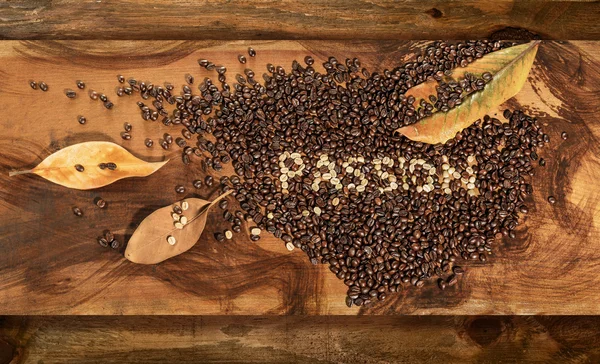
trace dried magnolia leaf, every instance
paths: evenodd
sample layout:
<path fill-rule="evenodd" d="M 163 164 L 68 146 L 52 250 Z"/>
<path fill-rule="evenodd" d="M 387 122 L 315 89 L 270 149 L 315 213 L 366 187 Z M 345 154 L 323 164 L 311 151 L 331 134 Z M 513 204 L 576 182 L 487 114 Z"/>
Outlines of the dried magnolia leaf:
<path fill-rule="evenodd" d="M 67 147 L 56 152 L 44 159 L 41 163 L 31 170 L 10 172 L 9 176 L 31 173 L 36 174 L 50 181 L 69 188 L 84 190 L 97 188 L 108 185 L 118 180 L 129 177 L 144 177 L 153 173 L 169 161 L 151 163 L 142 160 L 134 156 L 124 148 L 119 145 L 109 142 L 84 142 Z"/>
<path fill-rule="evenodd" d="M 468 67 L 455 69 L 452 74 L 443 80 L 447 82 L 452 79 L 457 80 L 463 78 L 467 72 L 480 77 L 483 73 L 488 72 L 493 75 L 492 81 L 488 82 L 483 90 L 471 93 L 463 98 L 461 104 L 445 113 L 440 111 L 434 112 L 431 116 L 423 118 L 414 124 L 397 129 L 397 131 L 412 140 L 433 144 L 443 143 L 452 138 L 459 132 L 483 117 L 488 113 L 519 92 L 526 80 L 533 63 L 540 41 L 536 41 L 503 49 L 488 54 L 472 63 Z M 406 95 L 415 97 L 417 104 L 422 99 L 427 99 L 429 95 L 435 95 L 438 82 L 433 79 L 407 90 Z"/>
<path fill-rule="evenodd" d="M 218 197 L 212 202 L 197 198 L 190 198 L 180 201 L 181 206 L 187 202 L 187 208 L 176 221 L 173 216 L 173 205 L 166 206 L 155 211 L 144 219 L 130 238 L 125 253 L 125 257 L 132 262 L 142 264 L 156 264 L 187 251 L 197 243 L 205 227 L 209 209 L 233 191 L 231 190 Z M 181 221 L 183 217 L 188 220 L 184 225 Z"/>

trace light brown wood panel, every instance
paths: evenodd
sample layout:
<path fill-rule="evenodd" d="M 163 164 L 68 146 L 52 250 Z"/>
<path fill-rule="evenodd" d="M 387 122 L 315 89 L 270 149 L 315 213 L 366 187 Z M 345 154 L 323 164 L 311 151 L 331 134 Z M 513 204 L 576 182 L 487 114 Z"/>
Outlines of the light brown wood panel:
<path fill-rule="evenodd" d="M 290 1 L 205 1 L 105 0 L 101 1 L 91 0 L 20 0 L 0 3 L 0 39 L 113 39 L 118 40 L 203 39 L 392 39 L 480 39 L 491 37 L 527 38 L 534 36 L 544 39 L 600 39 L 600 31 L 597 21 L 600 16 L 600 5 L 597 1 L 565 0 L 466 0 L 456 1 L 434 0 L 376 0 L 332 1 L 324 0 Z"/>
<path fill-rule="evenodd" d="M 344 301 L 346 287 L 324 266 L 312 266 L 301 251 L 288 252 L 281 241 L 265 235 L 258 243 L 251 243 L 246 234 L 240 234 L 231 242 L 217 243 L 211 235 L 225 226 L 217 212 L 210 215 L 206 230 L 197 245 L 186 253 L 153 267 L 129 263 L 119 253 L 101 248 L 94 240 L 105 228 L 113 230 L 121 241 L 127 240 L 138 223 L 153 210 L 179 199 L 174 190 L 176 183 L 186 184 L 188 195 L 214 199 L 217 186 L 196 191 L 191 186 L 192 179 L 205 176 L 197 162 L 185 169 L 177 152 L 146 148 L 143 141 L 148 135 L 156 141 L 166 130 L 176 135 L 180 129 L 142 120 L 135 104 L 137 97 L 116 98 L 117 73 L 159 83 L 167 80 L 181 86 L 188 71 L 199 79 L 210 75 L 195 63 L 201 56 L 225 65 L 233 75 L 243 69 L 235 57 L 252 45 L 259 54 L 245 65 L 261 71 L 267 62 L 289 67 L 292 61 L 311 53 L 319 62 L 331 55 L 341 58 L 358 56 L 371 71 L 391 68 L 418 53 L 427 42 L 389 41 L 284 41 L 181 42 L 10 41 L 0 43 L 0 233 L 0 314 L 239 314 L 244 315 L 281 314 L 600 314 L 600 277 L 595 273 L 600 264 L 599 150 L 600 124 L 600 42 L 543 42 L 525 88 L 505 106 L 521 108 L 541 119 L 552 141 L 541 153 L 548 163 L 536 173 L 530 211 L 522 220 L 515 239 L 502 241 L 486 264 L 472 263 L 457 285 L 442 292 L 431 282 L 421 289 L 410 288 L 368 308 L 346 308 Z M 127 179 L 97 190 L 85 191 L 69 190 L 32 175 L 8 177 L 8 171 L 33 166 L 56 149 L 87 140 L 116 141 L 146 160 L 175 159 L 149 178 Z M 116 105 L 111 111 L 85 95 L 90 88 L 107 93 Z M 77 78 L 85 81 L 88 89 L 73 100 L 65 98 L 64 88 L 74 88 Z M 125 121 L 133 123 L 133 139 L 125 142 L 118 137 Z M 51 89 L 47 93 L 29 88 L 28 80 L 46 81 Z M 95 207 L 92 199 L 101 195 L 109 204 L 103 211 Z M 74 216 L 70 208 L 76 205 L 85 210 L 82 218 Z M 77 124 L 78 114 L 87 116 L 87 125 Z M 551 206 L 545 199 L 554 194 L 558 202 Z M 567 131 L 571 137 L 563 142 L 560 132 Z"/>
<path fill-rule="evenodd" d="M 93 317 L 7 317 L 0 321 L 0 363 L 132 363 L 224 363 L 430 363 L 434 362 L 455 363 L 592 363 L 600 361 L 600 350 L 597 343 L 600 339 L 600 317 L 463 316 L 391 317 L 211 317 Z"/>

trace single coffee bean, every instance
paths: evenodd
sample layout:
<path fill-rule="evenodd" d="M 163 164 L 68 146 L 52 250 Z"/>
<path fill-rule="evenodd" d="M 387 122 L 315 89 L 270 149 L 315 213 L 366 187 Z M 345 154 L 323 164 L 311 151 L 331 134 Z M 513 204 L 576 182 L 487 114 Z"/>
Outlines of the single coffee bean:
<path fill-rule="evenodd" d="M 110 101 L 105 101 L 107 102 L 103 102 L 105 103 L 103 104 L 106 109 L 113 109 L 111 108 L 115 105 Z"/>
<path fill-rule="evenodd" d="M 193 183 L 194 188 L 199 189 L 201 188 L 203 183 L 202 182 L 201 180 L 194 180 Z"/>
<path fill-rule="evenodd" d="M 110 244 L 111 248 L 116 250 L 120 248 L 120 243 L 117 239 L 113 240 Z"/>
<path fill-rule="evenodd" d="M 439 278 L 438 281 L 438 286 L 441 290 L 445 290 L 447 286 L 447 284 L 445 280 L 441 278 Z"/>
<path fill-rule="evenodd" d="M 106 169 L 107 167 L 106 163 L 99 163 L 98 167 L 102 170 Z"/>
<path fill-rule="evenodd" d="M 99 96 L 97 92 L 93 90 L 90 90 L 88 94 L 89 94 L 89 97 L 93 100 L 98 100 Z"/>
<path fill-rule="evenodd" d="M 306 65 L 311 66 L 314 64 L 314 60 L 311 56 L 306 56 L 304 59 L 304 63 L 305 61 Z"/>
<path fill-rule="evenodd" d="M 104 94 L 100 94 L 99 97 L 99 98 L 102 102 L 106 102 L 108 101 L 108 97 Z"/>
<path fill-rule="evenodd" d="M 561 138 L 564 140 L 567 140 L 568 139 L 568 135 L 567 132 L 562 132 L 561 134 Z"/>
<path fill-rule="evenodd" d="M 77 171 L 80 172 L 84 172 L 85 169 L 83 165 L 79 164 L 77 164 L 74 166 Z"/>
<path fill-rule="evenodd" d="M 44 92 L 48 91 L 48 85 L 44 82 L 39 82 L 39 86 L 40 90 L 44 91 Z"/>
<path fill-rule="evenodd" d="M 448 286 L 453 286 L 457 283 L 458 279 L 455 274 L 453 274 L 448 277 L 447 282 Z"/>
<path fill-rule="evenodd" d="M 459 275 L 464 273 L 464 269 L 462 267 L 458 266 L 454 266 L 452 269 L 452 271 L 455 275 Z"/>
<path fill-rule="evenodd" d="M 249 47 L 248 49 L 248 53 L 250 57 L 254 57 L 256 56 L 256 52 L 253 48 Z"/>
<path fill-rule="evenodd" d="M 176 214 L 181 215 L 183 213 L 183 209 L 179 206 L 178 205 L 174 205 L 173 210 Z"/>
<path fill-rule="evenodd" d="M 125 77 L 121 75 L 117 75 L 117 79 L 119 83 L 124 83 L 125 81 Z"/>
<path fill-rule="evenodd" d="M 207 187 L 212 187 L 214 182 L 214 178 L 210 175 L 205 177 L 205 181 L 204 181 Z"/>
<path fill-rule="evenodd" d="M 120 134 L 122 138 L 122 139 L 126 140 L 130 140 L 131 138 L 131 134 L 127 132 L 121 132 Z"/>
<path fill-rule="evenodd" d="M 232 227 L 232 231 L 236 233 L 240 233 L 241 231 L 241 226 L 239 225 L 233 225 Z"/>
<path fill-rule="evenodd" d="M 176 193 L 182 194 L 185 193 L 185 187 L 182 185 L 177 185 L 175 188 Z"/>
<path fill-rule="evenodd" d="M 243 55 L 238 55 L 238 60 L 241 64 L 245 64 L 247 61 L 245 56 Z"/>
<path fill-rule="evenodd" d="M 79 80 L 76 81 L 76 86 L 80 89 L 84 89 L 85 87 L 85 83 L 83 81 Z"/>
<path fill-rule="evenodd" d="M 145 141 L 145 146 L 149 148 L 151 148 L 152 147 L 154 142 L 153 141 L 152 139 L 148 138 L 146 138 Z"/>
<path fill-rule="evenodd" d="M 103 237 L 98 237 L 97 240 L 98 243 L 101 247 L 106 248 L 109 246 L 109 242 Z"/>
<path fill-rule="evenodd" d="M 104 239 L 105 237 L 106 241 L 110 243 L 111 242 L 115 240 L 114 234 L 109 230 L 105 230 L 104 235 Z"/>
<path fill-rule="evenodd" d="M 124 128 L 125 132 L 130 132 L 132 129 L 132 125 L 130 123 L 126 122 L 124 124 Z"/>
<path fill-rule="evenodd" d="M 548 198 L 548 202 L 551 204 L 555 204 L 556 202 L 556 200 L 554 196 L 549 196 Z"/>
<path fill-rule="evenodd" d="M 67 97 L 72 99 L 76 97 L 77 96 L 76 92 L 70 89 L 66 89 L 68 90 L 65 90 L 65 94 Z"/>
<path fill-rule="evenodd" d="M 83 216 L 83 212 L 80 208 L 76 207 L 73 207 L 72 210 L 75 215 L 79 217 Z"/>
<path fill-rule="evenodd" d="M 539 165 L 543 167 L 544 165 L 545 167 L 546 163 L 545 159 L 541 158 L 540 157 L 538 164 L 539 162 Z"/>
<path fill-rule="evenodd" d="M 87 121 L 87 120 L 84 116 L 80 115 L 79 114 L 78 119 L 79 124 L 83 124 L 82 125 L 86 123 Z"/>
<path fill-rule="evenodd" d="M 37 82 L 33 81 L 30 81 L 29 84 L 32 89 L 36 90 L 38 87 L 38 86 Z"/>
<path fill-rule="evenodd" d="M 209 61 L 205 59 L 200 59 L 197 61 L 200 66 L 203 67 L 207 67 L 207 66 L 209 63 Z"/>
<path fill-rule="evenodd" d="M 220 208 L 224 210 L 227 209 L 228 205 L 228 201 L 224 199 L 220 201 L 219 202 L 218 204 Z"/>
<path fill-rule="evenodd" d="M 194 77 L 190 74 L 186 74 L 185 77 L 186 82 L 191 85 L 194 83 Z"/>
<path fill-rule="evenodd" d="M 214 234 L 215 238 L 218 242 L 223 242 L 225 239 L 225 237 L 223 233 L 218 232 Z"/>
<path fill-rule="evenodd" d="M 105 208 L 106 206 L 106 201 L 101 198 L 97 198 L 96 201 L 96 205 L 100 208 Z"/>
<path fill-rule="evenodd" d="M 106 167 L 110 170 L 115 170 L 117 169 L 117 165 L 115 163 L 111 162 L 107 163 L 106 162 Z"/>
<path fill-rule="evenodd" d="M 256 241 L 260 240 L 260 236 L 258 235 L 250 235 L 251 242 L 252 241 Z"/>

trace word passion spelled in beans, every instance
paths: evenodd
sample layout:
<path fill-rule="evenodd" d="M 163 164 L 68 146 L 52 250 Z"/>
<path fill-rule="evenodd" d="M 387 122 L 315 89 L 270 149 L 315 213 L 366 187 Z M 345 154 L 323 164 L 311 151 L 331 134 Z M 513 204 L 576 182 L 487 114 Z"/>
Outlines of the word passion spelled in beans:
<path fill-rule="evenodd" d="M 196 133 L 195 147 L 182 140 L 174 144 L 184 149 L 181 157 L 186 165 L 198 156 L 203 169 L 222 171 L 222 164 L 231 163 L 236 175 L 220 179 L 222 190 L 231 189 L 242 210 L 232 214 L 226 210 L 223 217 L 232 224 L 232 229 L 216 233 L 214 238 L 222 242 L 241 230 L 242 220 L 252 220 L 258 227 L 251 229 L 251 240 L 256 241 L 262 229 L 281 239 L 286 248 L 303 250 L 313 264 L 327 264 L 332 272 L 348 286 L 346 305 L 367 305 L 409 285 L 420 287 L 430 278 L 437 277 L 441 290 L 455 285 L 463 269 L 455 264 L 459 260 L 486 261 L 494 246 L 507 237 L 514 238 L 520 213 L 527 213 L 532 191 L 531 180 L 539 150 L 549 139 L 536 120 L 519 111 L 507 111 L 502 115 L 507 122 L 488 116 L 462 131 L 444 144 L 431 145 L 413 141 L 395 133 L 397 128 L 415 123 L 439 110 L 446 111 L 461 104 L 464 95 L 482 90 L 492 78 L 492 74 L 466 75 L 462 80 L 443 82 L 455 67 L 464 67 L 486 54 L 513 45 L 497 41 L 472 41 L 454 43 L 436 42 L 415 59 L 390 70 L 370 73 L 356 58 L 341 62 L 332 56 L 323 63 L 324 72 L 317 71 L 312 56 L 305 57 L 303 66 L 295 60 L 290 70 L 269 64 L 260 82 L 250 68 L 235 77 L 235 83 L 227 83 L 227 69 L 204 58 L 197 63 L 210 71 L 216 71 L 220 87 L 208 78 L 199 83 L 197 93 L 191 89 L 192 79 L 188 77 L 180 94 L 175 94 L 173 84 L 161 86 L 129 79 L 128 84 L 145 100 L 152 99 L 151 106 L 138 101 L 143 120 L 161 120 L 164 125 L 181 127 L 186 140 Z M 436 94 L 418 102 L 405 94 L 408 89 L 431 78 L 440 82 Z M 193 181 L 194 188 L 213 186 L 213 176 Z M 173 138 L 166 133 L 158 143 L 165 149 L 169 149 Z M 243 65 L 247 58 L 241 54 L 238 59 Z M 256 52 L 249 48 L 249 57 L 256 57 Z"/>

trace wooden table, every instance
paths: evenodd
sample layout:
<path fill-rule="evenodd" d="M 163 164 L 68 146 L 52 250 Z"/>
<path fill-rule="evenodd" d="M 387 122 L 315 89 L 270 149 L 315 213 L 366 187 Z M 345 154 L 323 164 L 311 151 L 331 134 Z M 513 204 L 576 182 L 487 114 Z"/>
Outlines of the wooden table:
<path fill-rule="evenodd" d="M 0 161 L 0 311 L 0 318 L 0 363 L 74 363 L 225 362 L 288 363 L 327 362 L 367 363 L 492 362 L 600 362 L 600 316 L 523 316 L 519 314 L 598 314 L 597 274 L 598 258 L 598 195 L 597 182 L 599 46 L 594 42 L 543 43 L 528 85 L 508 106 L 522 108 L 546 121 L 553 143 L 543 153 L 549 164 L 536 177 L 534 205 L 512 242 L 505 242 L 484 266 L 468 266 L 468 273 L 456 288 L 441 293 L 429 284 L 420 290 L 410 289 L 373 308 L 356 311 L 343 306 L 344 288 L 325 267 L 313 267 L 300 252 L 289 253 L 272 238 L 251 244 L 246 237 L 225 245 L 216 244 L 210 236 L 221 220 L 213 215 L 201 242 L 189 252 L 155 268 L 131 265 L 115 252 L 100 250 L 94 239 L 103 228 L 112 228 L 122 241 L 135 229 L 133 225 L 155 208 L 175 200 L 174 185 L 200 174 L 197 168 L 182 169 L 180 163 L 172 163 L 151 178 L 124 180 L 101 190 L 86 192 L 67 190 L 32 176 L 8 179 L 9 169 L 32 166 L 56 149 L 84 140 L 109 140 L 121 143 L 138 155 L 155 161 L 164 157 L 161 151 L 142 147 L 144 134 L 157 138 L 168 129 L 141 121 L 131 99 L 117 99 L 113 92 L 118 72 L 148 80 L 182 82 L 186 72 L 202 77 L 195 63 L 196 55 L 213 55 L 236 65 L 234 56 L 249 43 L 260 51 L 253 68 L 274 59 L 284 65 L 311 52 L 315 57 L 357 55 L 371 68 L 393 67 L 424 44 L 398 41 L 416 39 L 600 39 L 600 4 L 585 0 L 504 0 L 447 2 L 442 0 L 358 1 L 198 2 L 194 1 L 22 0 L 0 3 L 0 39 L 45 40 L 49 42 L 0 42 L 0 104 L 3 108 Z M 70 103 L 61 92 L 63 87 L 75 88 L 74 80 L 84 79 L 90 87 L 111 95 L 117 106 L 109 112 L 83 96 Z M 50 93 L 34 92 L 26 86 L 30 77 L 50 83 Z M 118 135 L 125 120 L 134 124 L 134 139 L 123 143 Z M 101 42 L 105 40 L 153 40 L 188 39 L 202 42 Z M 94 209 L 91 200 L 99 194 L 109 202 L 107 210 Z M 69 209 L 75 204 L 85 209 L 84 218 L 76 219 Z M 397 313 L 439 313 L 453 316 L 401 316 Z M 89 123 L 81 127 L 75 120 L 83 112 Z M 550 193 L 559 201 L 554 207 L 544 201 Z M 35 316 L 31 314 L 83 314 L 87 316 Z M 145 316 L 93 316 L 89 314 L 141 314 Z M 198 195 L 211 198 L 216 192 L 204 189 Z M 277 43 L 256 41 L 275 39 L 301 41 Z M 567 142 L 558 139 L 561 131 L 570 133 Z M 90 40 L 86 42 L 53 42 L 57 40 Z"/>
<path fill-rule="evenodd" d="M 146 148 L 143 139 L 149 136 L 156 140 L 165 132 L 178 133 L 180 129 L 141 119 L 135 102 L 140 98 L 114 96 L 118 74 L 159 83 L 166 80 L 181 85 L 187 72 L 200 79 L 210 74 L 198 67 L 196 60 L 203 57 L 224 64 L 232 74 L 243 71 L 236 57 L 252 45 L 259 54 L 245 65 L 259 71 L 269 62 L 289 67 L 292 61 L 310 54 L 320 61 L 331 55 L 341 58 L 358 56 L 369 69 L 391 68 L 419 52 L 428 42 L 362 42 L 283 41 L 181 42 L 3 42 L 0 53 L 2 78 L 0 106 L 4 114 L 0 161 L 1 215 L 0 230 L 0 271 L 4 272 L 0 288 L 0 314 L 129 314 L 142 315 L 171 314 L 219 315 L 306 314 L 310 315 L 359 314 L 600 314 L 600 276 L 593 273 L 600 262 L 599 195 L 595 182 L 600 178 L 600 170 L 596 168 L 600 133 L 600 101 L 597 96 L 600 77 L 600 47 L 598 42 L 543 42 L 528 81 L 521 92 L 504 106 L 523 109 L 541 119 L 551 139 L 550 147 L 540 153 L 547 163 L 533 179 L 535 192 L 527 214 L 516 231 L 517 238 L 500 243 L 487 264 L 470 264 L 460 284 L 441 293 L 433 281 L 422 289 L 409 288 L 382 303 L 359 309 L 344 306 L 346 286 L 323 265 L 312 266 L 301 251 L 288 252 L 281 241 L 266 235 L 257 243 L 251 243 L 246 234 L 237 235 L 232 242 L 217 243 L 212 235 L 226 226 L 217 212 L 210 215 L 207 228 L 197 245 L 187 253 L 155 266 L 134 265 L 116 252 L 99 247 L 94 239 L 107 227 L 125 242 L 139 222 L 153 210 L 180 199 L 173 188 L 178 183 L 188 187 L 188 196 L 197 195 L 211 200 L 217 194 L 217 186 L 193 190 L 191 180 L 205 177 L 197 162 L 187 169 L 176 151 L 165 152 L 160 147 Z M 92 140 L 115 141 L 147 160 L 174 159 L 151 177 L 122 180 L 104 188 L 87 191 L 70 190 L 34 176 L 7 177 L 10 170 L 34 166 L 53 151 L 74 143 Z M 108 110 L 85 95 L 90 88 L 105 93 L 115 102 L 114 110 Z M 86 81 L 86 90 L 73 100 L 66 98 L 63 89 L 74 88 L 77 79 Z M 125 142 L 118 137 L 125 121 L 133 124 L 133 138 Z M 47 93 L 29 88 L 28 80 L 43 80 L 51 87 Z M 93 199 L 100 196 L 109 203 L 105 210 L 93 206 Z M 74 205 L 84 209 L 84 217 L 77 217 L 70 211 Z M 86 116 L 88 123 L 82 126 L 76 121 L 79 114 Z M 551 194 L 559 201 L 553 206 L 545 200 Z M 564 130 L 571 136 L 565 141 L 559 137 Z"/>

